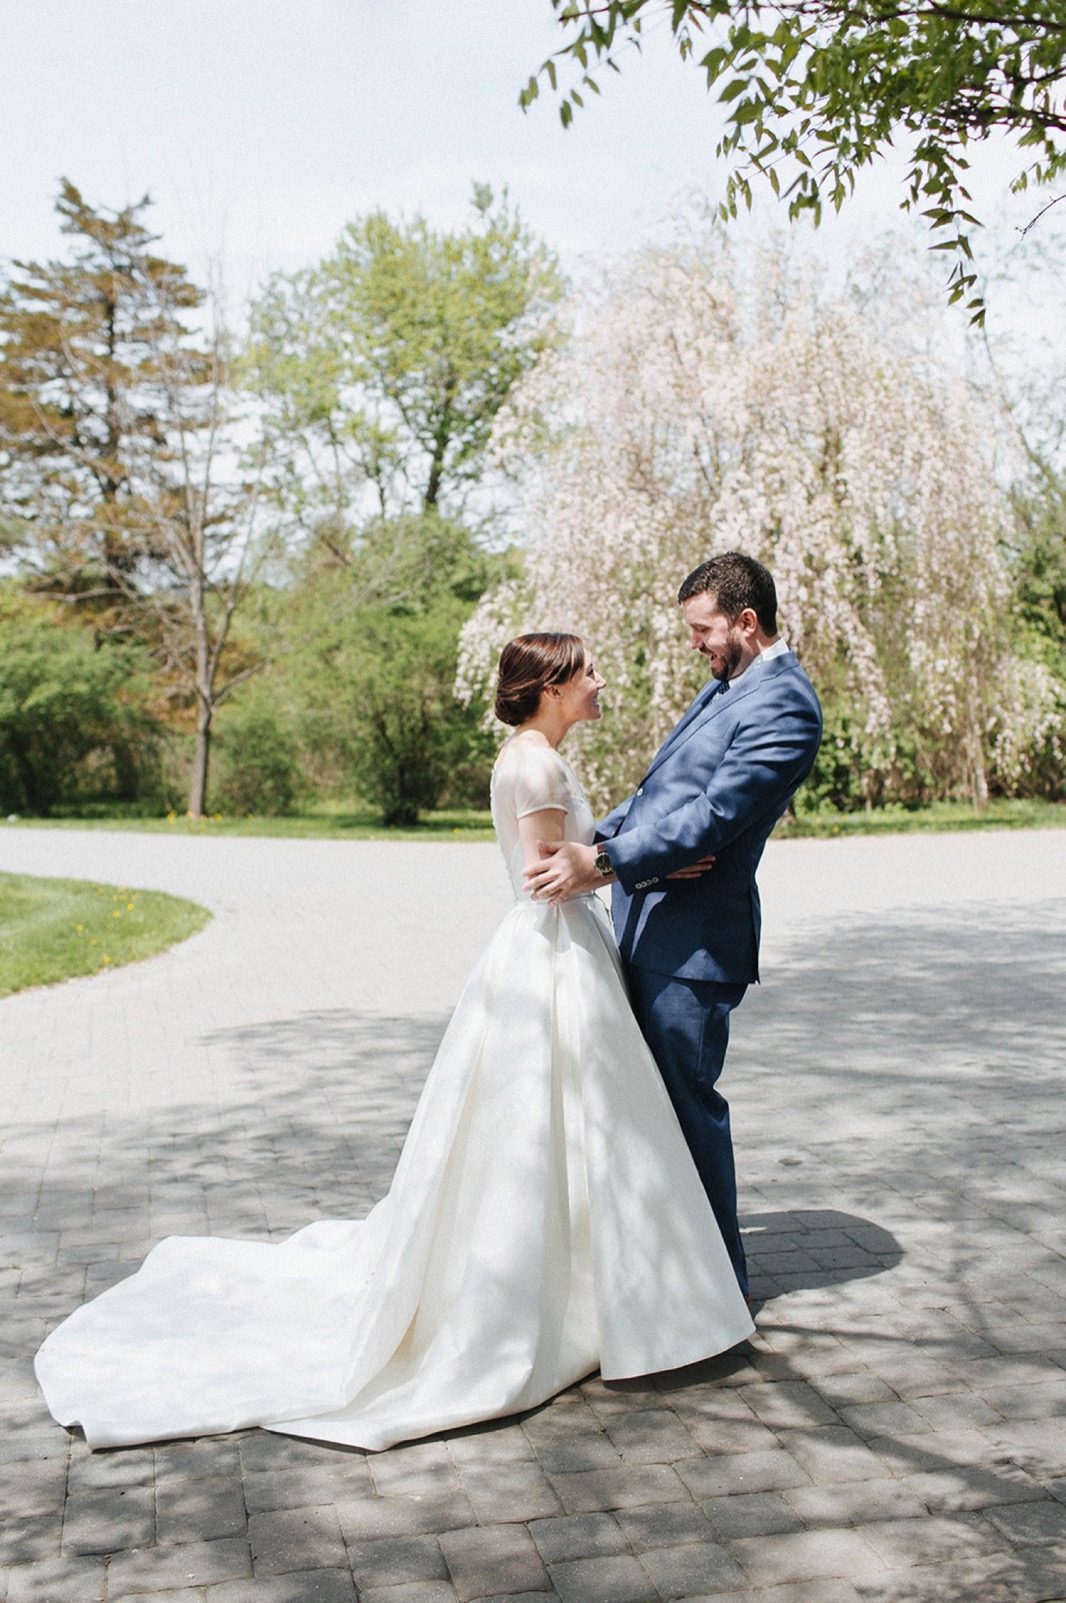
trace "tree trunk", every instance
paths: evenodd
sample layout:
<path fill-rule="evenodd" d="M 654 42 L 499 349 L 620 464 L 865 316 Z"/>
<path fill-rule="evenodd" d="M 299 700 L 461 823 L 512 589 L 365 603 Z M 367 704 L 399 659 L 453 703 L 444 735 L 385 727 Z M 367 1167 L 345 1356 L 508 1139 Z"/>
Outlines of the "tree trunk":
<path fill-rule="evenodd" d="M 196 817 L 202 817 L 205 811 L 213 714 L 213 708 L 208 700 L 201 695 L 198 699 L 196 741 L 189 802 L 189 813 Z"/>

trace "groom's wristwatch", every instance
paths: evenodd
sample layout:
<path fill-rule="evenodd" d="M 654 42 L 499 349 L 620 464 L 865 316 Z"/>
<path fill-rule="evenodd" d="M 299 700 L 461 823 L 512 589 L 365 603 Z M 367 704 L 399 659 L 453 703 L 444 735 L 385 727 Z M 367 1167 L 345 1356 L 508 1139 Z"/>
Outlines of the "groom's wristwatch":
<path fill-rule="evenodd" d="M 606 849 L 600 848 L 597 852 L 594 861 L 594 867 L 596 872 L 605 877 L 612 875 L 614 871 L 610 857 Z"/>

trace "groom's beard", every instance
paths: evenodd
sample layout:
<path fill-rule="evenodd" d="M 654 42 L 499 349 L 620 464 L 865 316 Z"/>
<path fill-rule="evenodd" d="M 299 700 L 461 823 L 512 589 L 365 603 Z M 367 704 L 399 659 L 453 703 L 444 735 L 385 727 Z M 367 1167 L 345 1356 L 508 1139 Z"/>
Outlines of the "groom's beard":
<path fill-rule="evenodd" d="M 726 682 L 735 674 L 741 663 L 743 656 L 743 642 L 738 630 L 734 628 L 728 632 L 722 652 L 713 658 L 708 656 L 711 666 L 712 677 L 719 682 Z"/>

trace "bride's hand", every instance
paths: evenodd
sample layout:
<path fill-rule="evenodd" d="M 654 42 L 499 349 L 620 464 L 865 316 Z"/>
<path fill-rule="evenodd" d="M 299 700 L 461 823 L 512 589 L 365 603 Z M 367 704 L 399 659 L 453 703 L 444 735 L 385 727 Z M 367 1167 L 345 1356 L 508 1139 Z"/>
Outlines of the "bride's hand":
<path fill-rule="evenodd" d="M 710 854 L 666 876 L 668 880 L 690 880 L 699 879 L 713 868 L 716 858 L 714 854 Z"/>

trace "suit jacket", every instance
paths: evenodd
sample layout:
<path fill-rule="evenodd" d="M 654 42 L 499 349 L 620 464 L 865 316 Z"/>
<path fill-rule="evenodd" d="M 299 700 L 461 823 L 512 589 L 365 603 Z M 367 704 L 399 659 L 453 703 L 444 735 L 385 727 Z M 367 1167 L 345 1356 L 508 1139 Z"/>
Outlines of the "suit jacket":
<path fill-rule="evenodd" d="M 660 748 L 635 794 L 610 813 L 597 828 L 597 839 L 606 842 L 618 881 L 613 890 L 613 915 L 622 958 L 627 964 L 689 979 L 744 985 L 757 980 L 761 914 L 755 874 L 765 843 L 795 790 L 810 771 L 821 739 L 821 709 L 814 689 L 791 650 L 745 672 L 723 692 L 715 681 L 706 686 Z M 663 883 L 671 872 L 709 853 L 717 854 L 713 870 L 696 880 Z"/>

